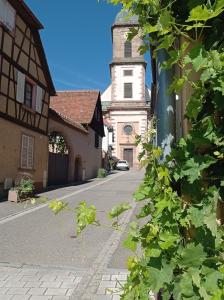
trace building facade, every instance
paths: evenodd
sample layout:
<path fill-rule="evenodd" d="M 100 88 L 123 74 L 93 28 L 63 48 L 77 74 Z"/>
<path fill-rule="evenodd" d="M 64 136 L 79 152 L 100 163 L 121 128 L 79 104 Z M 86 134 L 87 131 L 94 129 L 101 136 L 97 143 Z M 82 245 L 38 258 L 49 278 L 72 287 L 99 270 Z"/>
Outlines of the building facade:
<path fill-rule="evenodd" d="M 16 0 L 10 1 L 4 0 L 0 0 L 0 192 L 8 189 L 18 177 L 25 175 L 32 178 L 37 188 L 42 188 L 46 186 L 47 182 L 48 150 L 48 112 L 50 95 L 54 95 L 55 92 L 40 37 L 39 32 L 43 27 L 23 1 Z"/>
<path fill-rule="evenodd" d="M 109 120 L 113 128 L 113 133 L 112 154 L 119 159 L 123 159 L 128 161 L 131 167 L 136 167 L 139 165 L 138 158 L 141 148 L 135 145 L 135 136 L 144 134 L 147 130 L 148 126 L 150 95 L 150 91 L 147 87 L 145 82 L 146 72 L 146 63 L 143 56 L 139 54 L 139 48 L 142 44 L 142 39 L 138 36 L 134 37 L 132 41 L 127 40 L 127 36 L 130 29 L 138 27 L 138 22 L 135 16 L 129 17 L 127 12 L 122 10 L 117 16 L 114 24 L 112 27 L 113 57 L 110 65 L 111 79 L 111 84 L 102 95 L 102 101 L 103 105 L 104 117 Z"/>
<path fill-rule="evenodd" d="M 51 97 L 49 129 L 48 128 L 49 135 L 56 134 L 63 137 L 66 145 L 67 151 L 63 151 L 63 153 L 52 153 L 51 148 L 49 155 L 49 164 L 48 177 L 50 185 L 62 184 L 90 179 L 97 176 L 98 170 L 102 164 L 102 139 L 104 135 L 104 130 L 101 103 L 101 97 L 99 91 L 90 91 L 83 90 L 79 91 L 69 91 L 57 92 L 57 96 Z M 60 169 L 60 173 L 56 171 Z"/>

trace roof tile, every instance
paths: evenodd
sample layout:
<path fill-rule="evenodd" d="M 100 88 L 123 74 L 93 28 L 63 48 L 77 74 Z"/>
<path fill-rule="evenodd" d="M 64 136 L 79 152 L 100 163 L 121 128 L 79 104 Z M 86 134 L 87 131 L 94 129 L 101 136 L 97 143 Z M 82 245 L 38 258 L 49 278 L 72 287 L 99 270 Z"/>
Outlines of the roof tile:
<path fill-rule="evenodd" d="M 51 97 L 50 102 L 50 107 L 58 112 L 64 116 L 65 116 L 76 122 L 83 124 L 90 124 L 92 120 L 95 109 L 99 95 L 99 91 L 91 90 L 79 90 L 75 91 L 67 91 L 57 92 L 57 96 Z"/>

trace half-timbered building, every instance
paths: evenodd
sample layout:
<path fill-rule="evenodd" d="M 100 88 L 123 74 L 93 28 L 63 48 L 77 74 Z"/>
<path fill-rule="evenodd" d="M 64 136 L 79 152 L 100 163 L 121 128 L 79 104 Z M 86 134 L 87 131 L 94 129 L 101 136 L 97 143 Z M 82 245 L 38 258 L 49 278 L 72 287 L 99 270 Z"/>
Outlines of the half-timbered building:
<path fill-rule="evenodd" d="M 37 188 L 46 187 L 47 179 L 48 157 L 48 115 L 50 95 L 55 95 L 55 90 L 52 81 L 44 51 L 38 31 L 44 27 L 22 0 L 0 0 L 0 185 L 4 188 L 9 188 L 12 182 L 18 176 L 22 174 L 28 174 L 34 181 Z"/>

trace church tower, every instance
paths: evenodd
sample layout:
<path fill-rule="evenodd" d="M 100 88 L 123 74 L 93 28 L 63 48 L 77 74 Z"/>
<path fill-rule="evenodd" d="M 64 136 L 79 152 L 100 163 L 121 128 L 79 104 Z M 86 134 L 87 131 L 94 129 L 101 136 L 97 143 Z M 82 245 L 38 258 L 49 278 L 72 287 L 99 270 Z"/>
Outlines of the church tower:
<path fill-rule="evenodd" d="M 150 93 L 145 83 L 146 63 L 143 56 L 139 54 L 138 48 L 142 45 L 142 39 L 138 36 L 134 37 L 132 41 L 128 41 L 127 38 L 128 33 L 131 27 L 138 28 L 138 21 L 136 16 L 129 17 L 127 11 L 123 10 L 116 16 L 115 22 L 112 28 L 113 58 L 110 64 L 111 80 L 111 84 L 101 96 L 105 119 L 109 121 L 113 128 L 114 135 L 112 147 L 112 154 L 119 159 L 123 159 L 128 161 L 131 167 L 138 166 L 138 155 L 141 150 L 140 148 L 135 146 L 135 136 L 146 132 L 148 125 Z"/>

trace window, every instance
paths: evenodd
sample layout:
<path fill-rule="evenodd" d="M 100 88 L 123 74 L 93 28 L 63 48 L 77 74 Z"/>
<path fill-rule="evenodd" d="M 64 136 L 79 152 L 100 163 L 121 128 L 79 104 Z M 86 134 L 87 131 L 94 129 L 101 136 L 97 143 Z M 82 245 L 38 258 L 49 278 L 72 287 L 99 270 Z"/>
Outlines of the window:
<path fill-rule="evenodd" d="M 124 56 L 125 58 L 132 57 L 132 45 L 131 41 L 126 41 L 124 45 Z"/>
<path fill-rule="evenodd" d="M 95 131 L 95 147 L 98 148 L 99 148 L 99 136 Z"/>
<path fill-rule="evenodd" d="M 28 136 L 24 134 L 22 134 L 22 139 L 21 156 L 21 168 L 28 169 L 33 169 L 33 163 L 34 145 L 34 138 L 30 136 Z"/>
<path fill-rule="evenodd" d="M 133 70 L 124 70 L 124 76 L 132 76 L 133 74 Z"/>
<path fill-rule="evenodd" d="M 124 98 L 132 98 L 132 83 L 124 83 Z"/>
<path fill-rule="evenodd" d="M 30 82 L 26 81 L 25 82 L 24 98 L 24 104 L 28 107 L 32 108 L 33 92 L 33 86 Z"/>
<path fill-rule="evenodd" d="M 8 30 L 13 31 L 15 28 L 15 16 L 16 14 L 14 8 L 9 4 L 7 0 L 0 0 L 0 23 L 2 23 L 6 26 Z"/>
<path fill-rule="evenodd" d="M 127 126 L 126 124 L 123 128 L 124 133 L 127 135 L 131 135 L 133 131 L 133 127 L 129 124 Z"/>
<path fill-rule="evenodd" d="M 42 109 L 43 97 L 43 89 L 37 85 L 36 85 L 29 80 L 27 80 L 26 75 L 19 71 L 17 73 L 17 89 L 16 100 L 21 103 L 27 106 L 36 110 L 36 112 L 41 113 Z"/>

